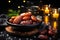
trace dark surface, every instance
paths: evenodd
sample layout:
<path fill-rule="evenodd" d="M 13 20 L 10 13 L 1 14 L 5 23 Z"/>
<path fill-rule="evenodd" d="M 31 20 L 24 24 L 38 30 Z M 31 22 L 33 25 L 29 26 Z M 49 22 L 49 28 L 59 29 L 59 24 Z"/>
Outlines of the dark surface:
<path fill-rule="evenodd" d="M 0 40 L 38 40 L 39 38 L 38 39 L 39 33 L 35 35 L 28 37 L 23 37 L 12 35 L 5 31 L 5 26 L 3 29 L 3 26 L 0 30 Z M 44 25 L 44 23 L 41 24 L 42 28 L 39 29 L 39 31 L 46 30 L 44 29 L 48 30 L 48 25 Z M 48 33 L 44 34 L 47 35 L 49 39 L 47 40 L 53 40 L 57 39 L 58 40 L 58 38 L 56 37 L 55 39 L 53 36 L 51 37 L 46 34 Z M 55 35 L 57 36 L 59 35 Z"/>
<path fill-rule="evenodd" d="M 29 37 L 21 37 L 9 35 L 6 31 L 0 31 L 0 40 L 32 40 L 30 39 L 35 40 L 33 39 L 37 40 L 38 38 L 37 37 L 38 35 L 33 36 Z"/>
<path fill-rule="evenodd" d="M 12 35 L 8 33 L 3 29 L 0 29 L 0 40 L 39 40 L 38 36 L 40 35 L 38 34 L 28 37 L 23 36 L 25 37 L 23 37 Z M 52 37 L 54 36 L 50 37 L 48 36 L 49 39 L 47 40 L 58 40 L 59 39 L 60 40 L 60 38 L 55 37 L 57 38 Z"/>

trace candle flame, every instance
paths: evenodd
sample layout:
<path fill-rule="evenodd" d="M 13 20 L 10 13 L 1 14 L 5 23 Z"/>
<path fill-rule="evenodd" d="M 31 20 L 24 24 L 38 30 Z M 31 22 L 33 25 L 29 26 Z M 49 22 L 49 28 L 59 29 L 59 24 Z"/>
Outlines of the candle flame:
<path fill-rule="evenodd" d="M 46 7 L 46 10 L 48 10 L 48 7 Z"/>
<path fill-rule="evenodd" d="M 47 5 L 45 8 L 45 13 L 49 13 L 49 9 Z"/>
<path fill-rule="evenodd" d="M 57 9 L 54 9 L 53 18 L 58 18 L 59 17 L 59 13 L 58 13 Z"/>
<path fill-rule="evenodd" d="M 55 9 L 54 13 L 56 14 L 57 13 L 57 9 Z"/>
<path fill-rule="evenodd" d="M 45 18 L 44 22 L 45 20 L 45 24 L 48 24 L 49 18 L 48 16 L 45 16 L 44 20 Z"/>

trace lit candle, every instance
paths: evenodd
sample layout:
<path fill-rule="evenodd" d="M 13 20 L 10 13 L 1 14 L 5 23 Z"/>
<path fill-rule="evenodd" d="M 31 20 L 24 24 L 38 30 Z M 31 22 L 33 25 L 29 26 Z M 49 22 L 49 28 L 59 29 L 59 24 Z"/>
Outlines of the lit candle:
<path fill-rule="evenodd" d="M 44 18 L 44 23 L 47 24 L 48 24 L 49 20 L 49 18 L 50 17 L 46 16 Z"/>
<path fill-rule="evenodd" d="M 44 13 L 48 14 L 49 13 L 49 9 L 47 5 L 44 11 Z"/>
<path fill-rule="evenodd" d="M 57 9 L 55 9 L 53 14 L 53 18 L 56 18 L 56 20 L 59 16 L 59 12 L 58 14 Z"/>
<path fill-rule="evenodd" d="M 57 22 L 55 20 L 53 23 L 53 30 L 57 30 Z"/>

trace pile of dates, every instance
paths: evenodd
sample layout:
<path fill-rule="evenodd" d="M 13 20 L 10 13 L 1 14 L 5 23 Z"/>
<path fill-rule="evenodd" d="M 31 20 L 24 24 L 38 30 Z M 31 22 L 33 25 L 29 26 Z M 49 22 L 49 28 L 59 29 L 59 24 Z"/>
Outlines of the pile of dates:
<path fill-rule="evenodd" d="M 32 13 L 30 12 L 24 12 L 26 13 L 21 13 L 21 14 L 17 16 L 13 16 L 9 19 L 9 23 L 10 22 L 14 24 L 19 24 L 26 25 L 35 24 L 41 22 L 41 20 L 37 19 L 36 16 L 32 15 Z"/>
<path fill-rule="evenodd" d="M 55 39 L 54 37 L 55 37 L 56 34 L 55 32 L 51 26 L 49 26 L 48 30 L 46 29 L 45 30 L 39 31 L 39 33 L 40 35 L 38 36 L 39 39 L 41 39 L 41 40 L 53 40 L 53 38 Z M 54 37 L 53 36 L 54 36 Z"/>

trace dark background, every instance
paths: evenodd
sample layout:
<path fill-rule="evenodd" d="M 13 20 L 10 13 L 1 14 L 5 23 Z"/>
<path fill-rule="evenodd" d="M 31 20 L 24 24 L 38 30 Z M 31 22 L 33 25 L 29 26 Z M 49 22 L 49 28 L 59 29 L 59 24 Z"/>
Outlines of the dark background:
<path fill-rule="evenodd" d="M 20 5 L 21 6 L 22 5 L 26 6 L 35 4 L 34 5 L 48 4 L 50 4 L 54 7 L 58 7 L 56 8 L 60 7 L 60 1 L 58 0 L 27 0 L 25 1 L 29 1 L 33 3 L 34 4 L 27 4 L 27 2 L 25 3 L 23 3 L 23 0 L 11 0 L 11 3 L 8 3 L 8 0 L 0 0 L 0 15 L 2 13 L 6 13 L 8 9 L 12 8 L 13 9 L 17 10 L 18 9 L 17 6 Z M 41 1 L 42 1 L 42 2 L 41 3 Z"/>
<path fill-rule="evenodd" d="M 23 3 L 23 0 L 11 0 L 11 3 L 8 3 L 8 0 L 0 0 L 0 14 L 4 13 L 5 15 L 8 11 L 8 9 L 11 9 L 18 10 L 18 6 L 20 5 L 21 7 L 22 5 L 25 6 L 31 5 L 30 6 L 34 4 L 35 6 L 36 5 L 37 5 L 40 6 L 38 5 L 50 4 L 52 5 L 52 7 L 60 8 L 60 1 L 58 0 L 25 0 L 27 1 L 31 1 L 29 2 L 34 3 L 32 4 L 29 3 L 25 2 L 27 3 Z M 58 27 L 59 31 L 58 29 L 60 35 L 60 27 L 59 25 L 59 29 Z M 59 24 L 60 25 L 60 21 Z M 60 20 L 60 19 L 59 18 L 59 20 Z M 59 35 L 59 37 L 60 37 L 60 36 Z"/>

